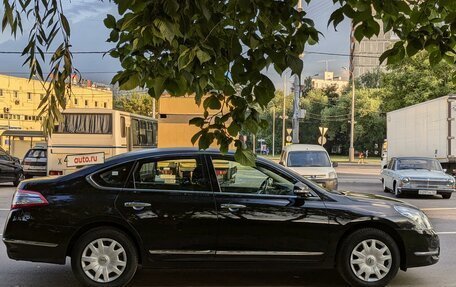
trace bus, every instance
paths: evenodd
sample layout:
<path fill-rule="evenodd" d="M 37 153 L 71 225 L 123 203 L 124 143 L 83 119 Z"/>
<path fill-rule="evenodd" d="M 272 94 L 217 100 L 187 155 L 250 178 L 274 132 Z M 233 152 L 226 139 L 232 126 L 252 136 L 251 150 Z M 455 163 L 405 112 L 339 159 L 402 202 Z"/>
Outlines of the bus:
<path fill-rule="evenodd" d="M 68 174 L 83 166 L 103 163 L 107 158 L 133 150 L 157 147 L 157 135 L 158 129 L 157 120 L 149 117 L 116 110 L 102 109 L 82 109 L 68 109 L 63 112 L 61 121 L 56 125 L 52 134 L 48 139 L 47 150 L 48 159 L 47 170 L 47 175 L 63 175 Z"/>

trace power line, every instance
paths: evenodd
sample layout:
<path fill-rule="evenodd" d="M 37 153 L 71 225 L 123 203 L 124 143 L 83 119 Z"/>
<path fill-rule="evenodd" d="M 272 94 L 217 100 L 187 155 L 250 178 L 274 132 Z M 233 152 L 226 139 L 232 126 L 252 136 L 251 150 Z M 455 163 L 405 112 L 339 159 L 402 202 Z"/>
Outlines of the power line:
<path fill-rule="evenodd" d="M 308 51 L 304 51 L 305 54 L 325 55 L 334 56 L 345 57 L 349 57 L 352 55 L 348 54 L 340 53 L 326 52 Z M 108 51 L 73 51 L 72 54 L 86 55 L 95 54 L 105 54 L 110 52 Z M 23 52 L 19 51 L 0 51 L 0 54 L 4 54 L 9 55 L 14 54 L 18 55 L 22 55 Z M 354 57 L 363 58 L 373 58 L 377 59 L 380 57 L 373 55 L 356 55 L 355 53 Z M 44 54 L 51 55 L 55 54 L 52 52 L 44 52 Z"/>

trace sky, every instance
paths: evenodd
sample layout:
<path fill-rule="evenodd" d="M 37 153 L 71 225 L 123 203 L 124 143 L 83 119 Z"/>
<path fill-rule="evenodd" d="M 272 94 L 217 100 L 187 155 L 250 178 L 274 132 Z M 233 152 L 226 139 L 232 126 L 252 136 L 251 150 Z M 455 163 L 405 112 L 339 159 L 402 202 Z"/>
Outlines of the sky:
<path fill-rule="evenodd" d="M 116 15 L 117 8 L 112 2 L 96 0 L 64 0 L 64 11 L 71 25 L 71 42 L 74 51 L 107 51 L 115 45 L 105 42 L 109 35 L 109 30 L 104 27 L 103 20 L 107 14 Z M 312 0 L 309 6 L 304 6 L 304 10 L 308 13 L 308 17 L 314 20 L 317 29 L 323 33 L 318 44 L 313 46 L 307 45 L 304 51 L 331 53 L 349 54 L 349 43 L 350 23 L 346 20 L 339 24 L 336 32 L 332 26 L 327 27 L 327 22 L 331 13 L 335 8 L 331 0 Z M 108 55 L 96 54 L 86 54 L 82 55 L 74 55 L 74 63 L 85 79 L 89 79 L 95 82 L 109 83 L 115 72 L 121 69 L 119 62 Z M 336 76 L 341 76 L 346 80 L 349 74 L 341 67 L 349 67 L 349 57 L 308 54 L 304 55 L 304 68 L 302 76 L 323 77 L 327 60 L 328 71 L 333 71 Z M 25 58 L 18 55 L 0 54 L 0 74 L 9 74 L 15 76 L 27 77 L 28 68 L 22 66 Z M 28 36 L 27 32 L 14 39 L 8 31 L 0 32 L 0 51 L 22 51 L 26 44 Z M 277 89 L 282 89 L 284 79 L 271 68 L 266 73 L 273 81 Z M 290 72 L 286 70 L 285 75 L 287 82 L 291 83 Z M 31 26 L 26 23 L 24 28 L 26 32 Z M 0 17 L 2 17 L 2 10 L 0 10 Z"/>

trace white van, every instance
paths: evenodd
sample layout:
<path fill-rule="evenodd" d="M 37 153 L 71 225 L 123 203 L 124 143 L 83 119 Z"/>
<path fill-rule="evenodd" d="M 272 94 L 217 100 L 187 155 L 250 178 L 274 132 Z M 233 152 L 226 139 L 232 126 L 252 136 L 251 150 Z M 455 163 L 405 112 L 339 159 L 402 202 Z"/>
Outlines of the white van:
<path fill-rule="evenodd" d="M 328 189 L 337 190 L 338 184 L 337 174 L 334 167 L 337 167 L 337 163 L 332 163 L 328 154 L 324 147 L 319 145 L 301 144 L 291 144 L 293 145 L 286 146 L 281 155 L 280 164 L 291 169 L 301 175 L 319 184 Z"/>

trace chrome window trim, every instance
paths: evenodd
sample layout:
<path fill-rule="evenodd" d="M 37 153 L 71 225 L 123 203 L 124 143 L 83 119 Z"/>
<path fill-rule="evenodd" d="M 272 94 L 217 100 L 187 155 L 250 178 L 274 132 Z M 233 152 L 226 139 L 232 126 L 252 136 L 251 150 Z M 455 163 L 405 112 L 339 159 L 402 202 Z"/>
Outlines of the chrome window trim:
<path fill-rule="evenodd" d="M 31 241 L 23 240 L 7 239 L 3 238 L 3 242 L 13 244 L 29 245 L 42 247 L 46 247 L 53 248 L 58 247 L 58 244 L 45 242 Z"/>
<path fill-rule="evenodd" d="M 149 250 L 149 253 L 153 255 L 215 255 L 215 251 L 213 250 Z"/>

